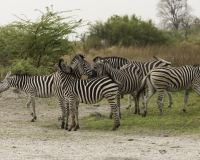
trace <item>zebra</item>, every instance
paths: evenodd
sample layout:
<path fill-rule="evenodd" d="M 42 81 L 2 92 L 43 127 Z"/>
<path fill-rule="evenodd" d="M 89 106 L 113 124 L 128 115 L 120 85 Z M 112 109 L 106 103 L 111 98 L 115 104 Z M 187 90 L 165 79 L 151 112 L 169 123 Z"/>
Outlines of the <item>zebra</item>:
<path fill-rule="evenodd" d="M 97 71 L 97 75 L 104 75 L 104 77 L 108 73 L 114 77 L 115 79 L 121 83 L 119 86 L 119 94 L 122 95 L 126 94 L 130 94 L 134 97 L 136 96 L 137 90 L 139 90 L 140 83 L 142 79 L 143 74 L 138 66 L 137 66 L 133 64 L 129 64 L 129 65 L 130 66 L 120 70 L 113 68 L 110 64 L 108 60 L 100 60 L 102 61 L 97 61 L 94 65 L 94 69 Z M 117 99 L 118 101 L 118 105 L 120 111 L 120 98 L 119 95 Z M 135 106 L 138 108 L 139 102 L 137 99 L 135 102 Z M 109 118 L 112 118 L 112 113 L 111 111 Z"/>
<path fill-rule="evenodd" d="M 54 73 L 48 75 L 42 76 L 37 76 L 23 75 L 15 74 L 14 76 L 10 77 L 11 73 L 11 71 L 9 71 L 6 76 L 5 78 L 2 82 L 0 86 L 0 93 L 5 91 L 11 87 L 13 87 L 25 92 L 26 93 L 28 94 L 28 101 L 26 105 L 29 110 L 30 111 L 33 118 L 32 117 L 31 122 L 34 122 L 37 118 L 35 108 L 35 97 L 46 98 L 53 97 L 54 95 L 54 89 L 53 85 L 54 79 Z M 61 99 L 59 99 L 59 105 L 63 110 L 62 114 L 63 113 L 60 119 L 62 119 L 66 116 L 65 115 L 64 111 L 65 107 L 62 107 L 68 102 L 65 102 Z M 74 71 L 75 75 L 76 78 L 80 79 L 82 75 L 80 73 L 77 67 L 74 67 Z M 86 63 L 87 64 L 88 62 L 84 60 L 83 56 L 82 59 L 82 63 Z M 90 74 L 91 71 L 89 70 L 88 70 L 83 73 Z M 32 107 L 33 111 L 30 110 L 30 105 L 32 105 Z"/>
<path fill-rule="evenodd" d="M 118 94 L 118 83 L 120 82 L 115 81 L 112 76 L 108 75 L 109 76 L 104 76 L 88 79 L 78 79 L 74 77 L 74 72 L 72 68 L 76 65 L 78 65 L 80 70 L 83 72 L 83 68 L 80 67 L 80 63 L 75 63 L 74 66 L 69 67 L 67 64 L 64 64 L 64 60 L 60 58 L 59 63 L 59 65 L 60 71 L 56 72 L 55 76 L 54 85 L 54 89 L 57 97 L 64 99 L 62 100 L 67 100 L 69 103 L 69 109 L 71 116 L 72 120 L 70 128 L 68 128 L 67 123 L 65 124 L 64 120 L 63 120 L 61 125 L 65 125 L 65 129 L 68 129 L 68 131 L 71 131 L 73 127 L 75 131 L 79 128 L 78 115 L 78 111 L 76 107 L 77 102 L 78 103 L 83 103 L 90 104 L 95 103 L 100 101 L 104 98 L 106 98 L 110 105 L 113 113 L 114 113 L 114 125 L 112 129 L 112 130 L 116 130 L 120 125 L 119 114 L 118 108 L 116 104 L 115 100 Z"/>
<path fill-rule="evenodd" d="M 93 59 L 94 64 L 99 61 L 101 60 L 105 60 L 109 61 L 109 62 L 113 68 L 122 69 L 124 68 L 130 63 L 137 65 L 142 71 L 144 76 L 152 69 L 158 67 L 167 67 L 171 66 L 171 62 L 166 61 L 160 58 L 154 56 L 152 57 L 156 59 L 154 60 L 143 62 L 128 60 L 124 58 L 113 56 L 115 57 L 107 57 L 103 58 L 99 56 L 98 56 Z M 168 107 L 172 107 L 170 106 L 173 104 L 171 94 L 168 92 L 165 93 L 169 96 L 169 103 Z M 128 99 L 128 107 L 125 108 L 128 109 L 131 107 L 131 97 L 129 94 Z M 139 108 L 135 107 L 135 111 L 134 114 L 140 114 L 140 112 Z"/>
<path fill-rule="evenodd" d="M 138 97 L 143 89 L 144 89 L 145 82 L 147 83 L 149 92 L 148 93 L 144 98 L 144 102 L 145 106 L 143 115 L 141 116 L 145 117 L 147 113 L 147 106 L 148 100 L 156 93 L 154 92 L 158 92 L 157 104 L 161 115 L 163 114 L 162 107 L 163 107 L 163 103 L 164 95 L 166 91 L 173 92 L 178 92 L 182 90 L 185 90 L 184 100 L 183 111 L 186 112 L 186 109 L 189 93 L 192 89 L 193 90 L 198 94 L 200 95 L 200 67 L 198 66 L 193 66 L 185 65 L 187 66 L 178 67 L 174 67 L 164 68 L 162 67 L 156 68 L 152 70 L 143 78 L 141 88 L 137 96 Z"/>

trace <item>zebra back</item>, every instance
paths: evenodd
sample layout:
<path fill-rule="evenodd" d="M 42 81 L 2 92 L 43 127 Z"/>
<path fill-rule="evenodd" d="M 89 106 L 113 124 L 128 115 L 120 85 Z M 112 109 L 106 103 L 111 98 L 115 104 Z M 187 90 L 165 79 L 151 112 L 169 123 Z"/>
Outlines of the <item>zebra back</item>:
<path fill-rule="evenodd" d="M 13 87 L 21 90 L 27 93 L 32 93 L 37 97 L 48 97 L 53 96 L 53 86 L 52 88 L 54 78 L 52 74 L 44 76 L 38 76 L 20 75 L 17 74 L 11 77 L 7 76 L 6 76 L 0 87 L 0 92 L 3 92 L 7 90 L 8 88 Z"/>
<path fill-rule="evenodd" d="M 120 92 L 125 94 L 128 93 L 133 93 L 133 91 L 137 90 L 141 79 L 142 79 L 142 73 L 139 67 L 133 64 L 130 64 L 130 65 L 125 68 L 127 69 L 121 70 L 117 69 L 112 67 L 108 61 L 106 58 L 106 60 L 102 60 L 97 62 L 94 64 L 94 68 L 97 72 L 98 75 L 107 75 L 108 73 L 112 75 L 114 78 L 115 79 L 120 82 Z"/>
<path fill-rule="evenodd" d="M 102 60 L 104 61 L 105 59 L 113 68 L 120 69 L 120 67 L 121 67 L 126 64 L 129 63 L 129 59 L 128 61 L 126 58 L 111 56 L 113 57 L 107 57 L 103 58 L 98 56 L 94 58 L 93 61 L 95 63 Z"/>

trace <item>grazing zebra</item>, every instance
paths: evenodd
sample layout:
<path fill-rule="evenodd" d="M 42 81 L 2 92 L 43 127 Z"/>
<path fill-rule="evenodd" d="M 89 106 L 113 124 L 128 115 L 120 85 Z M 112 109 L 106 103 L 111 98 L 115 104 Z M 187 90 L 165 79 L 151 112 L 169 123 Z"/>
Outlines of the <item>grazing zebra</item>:
<path fill-rule="evenodd" d="M 142 73 L 139 67 L 133 64 L 129 64 L 129 65 L 130 66 L 120 70 L 118 69 L 112 68 L 112 67 L 108 61 L 109 60 L 100 60 L 102 61 L 98 61 L 94 64 L 94 68 L 97 72 L 97 75 L 104 75 L 104 77 L 108 73 L 114 77 L 114 79 L 115 79 L 121 83 L 119 86 L 119 94 L 122 95 L 126 94 L 130 94 L 134 97 L 136 96 L 137 90 L 139 90 L 141 81 L 143 76 Z M 135 101 L 135 105 L 138 109 L 139 101 L 139 99 Z M 120 111 L 120 98 L 118 95 L 118 105 Z M 111 111 L 110 118 L 112 118 L 112 113 Z"/>
<path fill-rule="evenodd" d="M 149 92 L 148 93 L 144 98 L 144 102 L 145 106 L 144 110 L 143 117 L 145 117 L 147 113 L 147 104 L 149 99 L 154 95 L 157 90 L 158 94 L 157 103 L 161 116 L 163 113 L 162 109 L 163 103 L 164 95 L 166 91 L 173 92 L 177 92 L 183 90 L 185 90 L 185 94 L 184 101 L 183 111 L 186 112 L 186 109 L 189 93 L 192 89 L 193 90 L 198 94 L 200 95 L 200 67 L 198 66 L 191 66 L 185 65 L 187 66 L 177 67 L 172 67 L 166 68 L 160 67 L 162 68 L 156 68 L 152 70 L 147 74 L 142 81 L 141 89 L 138 94 L 139 95 L 144 88 L 145 82 L 147 82 Z"/>
<path fill-rule="evenodd" d="M 94 64 L 100 60 L 107 60 L 113 68 L 122 69 L 126 67 L 127 65 L 127 64 L 131 63 L 137 65 L 142 71 L 144 76 L 152 69 L 158 67 L 167 67 L 171 65 L 171 62 L 168 62 L 162 59 L 158 58 L 157 59 L 154 55 L 155 60 L 154 60 L 143 62 L 128 60 L 124 58 L 118 57 L 107 57 L 103 58 L 98 56 L 93 59 Z M 169 92 L 165 92 L 168 94 L 170 103 L 168 107 L 171 107 L 172 103 L 172 98 L 170 93 Z M 127 109 L 129 109 L 131 106 L 131 97 L 129 94 L 128 99 L 128 105 Z M 140 114 L 140 112 L 139 108 L 135 107 L 135 111 L 134 114 Z"/>
<path fill-rule="evenodd" d="M 76 103 L 81 103 L 92 104 L 100 101 L 104 98 L 106 98 L 110 105 L 113 113 L 114 113 L 114 125 L 112 129 L 113 130 L 114 130 L 120 126 L 119 113 L 115 100 L 118 94 L 118 82 L 116 82 L 109 74 L 109 78 L 108 76 L 103 76 L 84 80 L 75 78 L 73 69 L 65 64 L 64 63 L 63 59 L 60 59 L 59 64 L 60 71 L 56 72 L 55 75 L 54 86 L 55 92 L 58 97 L 68 101 L 69 103 L 69 109 L 71 116 L 72 120 L 70 128 L 68 129 L 67 122 L 65 128 L 69 130 L 70 132 L 73 127 L 75 131 L 79 128 L 78 115 L 78 111 L 76 107 Z M 80 67 L 80 63 L 76 63 L 73 67 L 78 64 L 80 71 L 84 72 L 82 71 L 84 70 Z M 64 125 L 64 119 L 61 124 Z"/>
<path fill-rule="evenodd" d="M 27 107 L 31 113 L 31 114 L 33 117 L 34 118 L 30 121 L 33 122 L 37 119 L 35 108 L 35 97 L 47 98 L 50 97 L 54 96 L 54 89 L 53 85 L 54 79 L 54 75 L 55 73 L 49 75 L 41 76 L 20 75 L 17 74 L 11 77 L 10 78 L 11 72 L 8 72 L 5 78 L 2 82 L 0 86 L 0 93 L 5 91 L 11 87 L 13 87 L 25 92 L 26 93 L 29 95 L 28 98 Z M 65 116 L 64 110 L 66 108 L 62 106 L 64 106 L 66 102 L 65 102 L 61 99 L 59 99 L 59 105 L 63 110 L 61 118 L 62 120 Z M 74 73 L 76 77 L 76 78 L 80 79 L 81 77 L 81 75 L 78 68 L 76 67 L 74 67 Z M 88 62 L 83 59 L 85 58 L 82 58 L 82 63 L 87 64 Z M 92 71 L 88 70 L 83 73 L 86 73 L 91 74 L 90 72 Z M 29 109 L 31 103 L 33 111 L 33 112 Z"/>

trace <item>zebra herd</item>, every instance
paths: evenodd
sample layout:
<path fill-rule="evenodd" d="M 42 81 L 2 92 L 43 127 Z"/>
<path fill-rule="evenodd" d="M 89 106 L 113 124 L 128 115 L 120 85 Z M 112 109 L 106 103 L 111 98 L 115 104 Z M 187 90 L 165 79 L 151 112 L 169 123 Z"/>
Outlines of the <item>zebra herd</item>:
<path fill-rule="evenodd" d="M 148 90 L 147 94 L 143 95 L 142 99 L 144 110 L 143 117 L 147 116 L 147 107 L 148 101 L 157 91 L 158 95 L 157 102 L 160 114 L 163 114 L 162 108 L 164 99 L 166 94 L 169 96 L 169 108 L 172 104 L 172 98 L 170 92 L 177 92 L 185 89 L 185 94 L 183 111 L 186 111 L 186 107 L 189 93 L 192 89 L 200 95 L 200 66 L 193 66 L 171 67 L 171 63 L 155 57 L 155 60 L 143 62 L 134 61 L 119 57 L 107 57 L 103 58 L 98 56 L 93 59 L 94 64 L 92 68 L 90 63 L 85 60 L 85 56 L 81 54 L 76 54 L 69 65 L 61 58 L 58 63 L 59 70 L 56 72 L 49 75 L 41 76 L 18 75 L 16 74 L 11 77 L 11 72 L 8 72 L 6 76 L 0 85 L 0 93 L 5 91 L 11 87 L 19 89 L 23 91 L 29 95 L 27 105 L 33 117 L 31 121 L 33 122 L 37 119 L 35 108 L 35 97 L 48 97 L 57 96 L 62 113 L 61 118 L 61 128 L 71 131 L 72 129 L 76 130 L 79 128 L 78 109 L 79 103 L 92 104 L 100 102 L 104 98 L 107 100 L 111 108 L 110 118 L 114 117 L 114 124 L 112 130 L 116 130 L 120 125 L 120 119 L 121 115 L 120 108 L 120 101 L 121 95 L 129 94 L 129 104 L 127 108 L 130 108 L 131 104 L 131 96 L 133 96 L 135 101 L 135 114 L 140 114 L 139 101 L 140 95 L 146 90 Z M 89 79 L 81 79 L 81 75 L 87 75 Z M 71 124 L 68 128 L 68 119 L 71 115 Z M 30 105 L 32 105 L 33 111 L 30 110 Z"/>

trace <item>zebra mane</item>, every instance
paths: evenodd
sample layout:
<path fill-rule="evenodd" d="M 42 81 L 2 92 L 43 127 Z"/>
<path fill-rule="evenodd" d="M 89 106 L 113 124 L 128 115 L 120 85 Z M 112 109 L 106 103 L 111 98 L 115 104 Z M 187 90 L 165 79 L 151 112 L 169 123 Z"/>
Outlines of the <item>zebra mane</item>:
<path fill-rule="evenodd" d="M 194 64 L 193 67 L 200 67 L 200 65 L 198 64 Z"/>
<path fill-rule="evenodd" d="M 93 62 L 96 62 L 98 60 L 103 60 L 113 58 L 115 58 L 123 60 L 127 60 L 127 59 L 122 57 L 112 56 L 104 57 L 96 56 L 93 60 Z"/>
<path fill-rule="evenodd" d="M 24 76 L 29 77 L 33 75 L 28 74 L 21 74 L 17 73 L 13 75 L 16 76 Z"/>
<path fill-rule="evenodd" d="M 80 59 L 85 59 L 85 56 L 81 54 L 76 54 L 71 61 L 71 63 L 76 59 L 82 58 Z"/>

